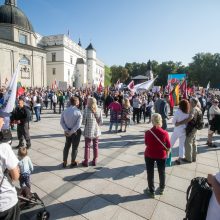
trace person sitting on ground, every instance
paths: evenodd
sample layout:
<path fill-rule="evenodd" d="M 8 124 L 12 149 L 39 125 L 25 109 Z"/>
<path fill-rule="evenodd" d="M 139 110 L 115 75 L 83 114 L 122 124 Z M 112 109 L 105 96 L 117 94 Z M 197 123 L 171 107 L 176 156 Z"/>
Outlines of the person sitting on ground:
<path fill-rule="evenodd" d="M 31 188 L 30 181 L 30 175 L 33 171 L 33 165 L 31 160 L 29 156 L 27 156 L 28 152 L 26 148 L 22 147 L 20 149 L 19 147 L 18 154 L 19 160 L 20 160 L 18 165 L 20 170 L 20 179 L 19 177 L 20 186 L 21 188 L 26 186 L 27 187 L 30 189 Z"/>
<path fill-rule="evenodd" d="M 163 194 L 163 193 L 165 186 L 165 175 L 166 157 L 167 159 L 169 152 L 170 147 L 171 149 L 170 139 L 167 131 L 166 131 L 161 128 L 162 126 L 162 118 L 160 114 L 156 113 L 152 115 L 152 120 L 153 128 L 145 132 L 145 147 L 146 145 L 145 154 L 145 160 L 147 172 L 148 189 L 144 191 L 148 193 L 154 198 L 155 194 L 154 177 L 154 164 L 156 160 L 159 175 L 160 182 L 159 187 L 159 194 Z"/>

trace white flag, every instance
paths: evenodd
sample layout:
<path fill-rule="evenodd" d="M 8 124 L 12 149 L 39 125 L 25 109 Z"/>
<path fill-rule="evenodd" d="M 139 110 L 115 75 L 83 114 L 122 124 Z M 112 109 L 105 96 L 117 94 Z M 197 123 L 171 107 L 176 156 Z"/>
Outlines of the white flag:
<path fill-rule="evenodd" d="M 207 85 L 206 89 L 209 90 L 210 86 L 210 80 Z"/>
<path fill-rule="evenodd" d="M 135 90 L 149 90 L 153 84 L 156 78 L 149 80 L 143 83 L 139 84 L 135 86 Z"/>
<path fill-rule="evenodd" d="M 4 96 L 4 102 L 3 106 L 4 112 L 11 113 L 13 111 L 15 103 L 17 90 L 17 81 L 19 70 L 18 65 L 13 75 L 9 86 L 7 90 L 5 95 Z"/>

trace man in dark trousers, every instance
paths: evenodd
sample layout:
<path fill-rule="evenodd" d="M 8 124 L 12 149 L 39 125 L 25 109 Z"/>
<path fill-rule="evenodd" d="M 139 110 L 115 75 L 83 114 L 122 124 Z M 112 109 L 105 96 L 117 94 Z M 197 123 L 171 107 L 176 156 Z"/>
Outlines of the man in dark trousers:
<path fill-rule="evenodd" d="M 162 119 L 162 127 L 165 131 L 167 128 L 167 119 L 169 119 L 168 114 L 168 108 L 169 96 L 170 95 L 166 94 L 164 95 L 164 99 L 161 99 L 161 102 L 159 106 L 159 114 L 161 115 Z"/>
<path fill-rule="evenodd" d="M 23 139 L 25 138 L 26 142 L 26 147 L 29 148 L 31 147 L 31 144 L 29 132 L 29 126 L 30 112 L 26 106 L 24 104 L 24 100 L 21 96 L 18 101 L 18 106 L 12 114 L 12 120 L 16 122 L 14 123 L 17 123 L 17 134 L 19 142 L 19 144 L 17 147 L 17 148 L 25 146 L 24 145 Z"/>
<path fill-rule="evenodd" d="M 70 167 L 75 167 L 79 164 L 76 160 L 77 155 L 78 151 L 78 146 L 80 141 L 81 133 L 81 129 L 80 129 L 82 122 L 82 115 L 79 109 L 78 110 L 79 102 L 79 98 L 77 97 L 71 97 L 70 100 L 70 107 L 69 107 L 62 112 L 61 117 L 60 123 L 64 131 L 64 132 L 66 139 L 65 146 L 63 152 L 63 168 L 67 167 L 67 162 L 69 150 L 72 144 L 72 147 L 71 163 Z"/>
<path fill-rule="evenodd" d="M 110 92 L 107 96 L 104 102 L 104 111 L 107 118 L 108 116 L 108 111 L 109 111 L 108 107 L 114 100 L 113 96 L 112 98 L 112 93 Z"/>

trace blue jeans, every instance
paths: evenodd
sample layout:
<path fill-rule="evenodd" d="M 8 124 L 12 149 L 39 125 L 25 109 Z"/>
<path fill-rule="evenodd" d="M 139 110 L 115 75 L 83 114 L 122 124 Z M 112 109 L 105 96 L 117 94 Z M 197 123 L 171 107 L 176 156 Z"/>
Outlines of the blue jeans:
<path fill-rule="evenodd" d="M 40 119 L 40 106 L 36 106 L 35 108 L 34 106 L 34 109 L 36 117 L 36 121 L 39 121 Z"/>
<path fill-rule="evenodd" d="M 115 129 L 117 133 L 118 127 L 118 122 L 113 123 L 115 122 L 110 122 L 109 132 L 110 131 L 112 131 L 113 124 L 115 124 Z"/>

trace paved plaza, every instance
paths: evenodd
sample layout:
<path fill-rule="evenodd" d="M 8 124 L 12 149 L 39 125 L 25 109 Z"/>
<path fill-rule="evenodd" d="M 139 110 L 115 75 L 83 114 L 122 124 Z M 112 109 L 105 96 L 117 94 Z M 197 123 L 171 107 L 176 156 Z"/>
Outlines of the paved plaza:
<path fill-rule="evenodd" d="M 85 167 L 69 168 L 63 169 L 61 165 L 62 161 L 62 153 L 65 140 L 63 132 L 59 123 L 60 115 L 43 111 L 42 120 L 38 123 L 31 122 L 30 129 L 32 140 L 32 147 L 29 153 L 35 168 L 34 173 L 31 177 L 32 187 L 32 191 L 37 193 L 44 202 L 51 215 L 51 219 L 66 219 L 81 220 L 85 219 L 98 220 L 139 220 L 143 219 L 160 220 L 179 220 L 184 218 L 186 201 L 186 190 L 190 183 L 191 179 L 197 176 L 207 176 L 208 173 L 215 173 L 219 171 L 220 165 L 220 150 L 217 149 L 208 149 L 205 144 L 207 140 L 207 129 L 200 131 L 197 137 L 199 148 L 199 152 L 196 163 L 179 165 L 175 165 L 166 169 L 166 188 L 163 196 L 156 195 L 155 199 L 150 198 L 142 192 L 147 186 L 146 171 L 144 159 L 144 131 L 150 128 L 151 124 L 146 124 L 132 125 L 127 129 L 127 133 L 112 134 L 108 133 L 108 118 L 102 127 L 102 134 L 99 147 L 99 161 L 96 167 Z M 30 210 L 26 210 L 22 215 L 21 219 L 36 219 L 36 214 L 40 206 L 37 206 Z M 81 162 L 83 160 L 84 150 L 84 139 L 82 136 L 77 159 Z M 158 173 L 156 170 L 155 175 L 156 186 L 158 186 Z M 169 132 L 172 132 L 171 119 L 168 124 Z M 173 157 L 177 156 L 177 148 L 173 148 Z M 219 137 L 216 135 L 215 140 L 219 142 Z M 14 141 L 13 146 L 17 146 L 17 141 Z M 16 137 L 16 132 L 13 132 L 13 136 Z M 220 143 L 216 144 L 220 149 Z"/>

